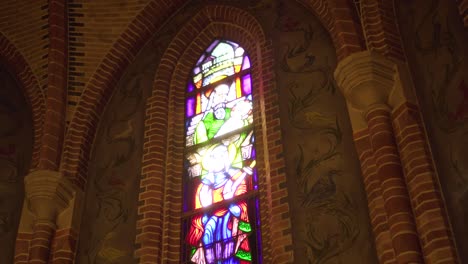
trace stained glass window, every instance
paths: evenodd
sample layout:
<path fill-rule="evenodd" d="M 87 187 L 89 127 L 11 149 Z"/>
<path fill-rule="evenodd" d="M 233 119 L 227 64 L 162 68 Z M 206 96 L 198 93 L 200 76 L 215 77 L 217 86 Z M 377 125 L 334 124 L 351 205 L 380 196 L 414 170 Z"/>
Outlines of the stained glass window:
<path fill-rule="evenodd" d="M 236 43 L 225 40 L 215 40 L 200 57 L 193 70 L 187 86 L 185 135 L 184 212 L 184 244 L 183 263 L 194 263 L 239 264 L 260 263 L 259 249 L 260 241 L 257 192 L 258 186 L 258 178 L 256 164 L 255 140 L 253 126 L 252 82 L 250 60 L 244 49 Z"/>

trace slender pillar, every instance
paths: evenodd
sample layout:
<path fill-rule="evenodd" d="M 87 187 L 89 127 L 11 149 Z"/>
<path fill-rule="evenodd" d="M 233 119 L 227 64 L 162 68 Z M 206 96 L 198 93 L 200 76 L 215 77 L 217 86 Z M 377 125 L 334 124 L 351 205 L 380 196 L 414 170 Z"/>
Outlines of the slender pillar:
<path fill-rule="evenodd" d="M 459 263 L 447 215 L 432 157 L 418 105 L 400 37 L 398 25 L 396 21 L 394 1 L 370 0 L 360 0 L 360 17 L 366 44 L 368 50 L 386 56 L 382 61 L 383 65 L 393 69 L 395 74 L 387 77 L 378 73 L 384 68 L 380 67 L 375 69 L 376 74 L 393 80 L 391 90 L 386 93 L 386 104 L 390 106 L 393 131 L 392 136 L 399 152 L 393 151 L 395 155 L 398 154 L 404 173 L 405 181 L 413 212 L 424 259 L 426 263 Z M 467 27 L 467 16 L 468 0 L 459 0 L 459 9 Z M 362 54 L 352 54 L 354 58 L 362 56 Z"/>
<path fill-rule="evenodd" d="M 33 222 L 32 237 L 30 244 L 28 262 L 36 264 L 48 263 L 50 252 L 51 242 L 57 228 L 56 223 L 58 214 L 68 207 L 69 201 L 74 197 L 74 191 L 71 184 L 56 171 L 39 170 L 32 172 L 25 177 L 25 190 L 28 207 L 34 218 Z"/>
<path fill-rule="evenodd" d="M 393 246 L 396 253 L 396 257 L 399 263 L 407 263 L 411 262 L 422 263 L 422 255 L 411 206 L 410 200 L 406 186 L 398 151 L 393 135 L 390 111 L 389 107 L 383 103 L 376 105 L 372 105 L 369 110 L 364 114 L 369 127 L 370 139 L 377 167 L 377 173 L 380 181 L 385 207 L 387 212 L 390 231 Z"/>
<path fill-rule="evenodd" d="M 377 173 L 377 166 L 370 140 L 369 130 L 366 128 L 354 133 L 354 140 L 361 165 L 363 180 L 367 196 L 369 211 L 369 213 L 373 234 L 374 232 L 377 255 L 381 264 L 392 264 L 396 263 L 395 252 L 393 248 L 390 233 L 387 214 L 385 208 L 381 185 Z"/>
<path fill-rule="evenodd" d="M 344 95 L 351 110 L 360 113 L 368 130 L 368 137 L 375 161 L 377 178 L 380 184 L 381 193 L 387 218 L 388 228 L 397 263 L 424 263 L 418 235 L 404 176 L 392 125 L 390 95 L 393 89 L 396 70 L 393 63 L 378 54 L 367 51 L 356 53 L 341 61 L 336 70 L 335 74 L 338 84 Z M 377 243 L 377 248 L 385 246 Z M 383 234 L 377 233 L 376 237 Z M 383 242 L 376 240 L 376 243 Z M 369 193 L 369 188 L 365 188 Z"/>

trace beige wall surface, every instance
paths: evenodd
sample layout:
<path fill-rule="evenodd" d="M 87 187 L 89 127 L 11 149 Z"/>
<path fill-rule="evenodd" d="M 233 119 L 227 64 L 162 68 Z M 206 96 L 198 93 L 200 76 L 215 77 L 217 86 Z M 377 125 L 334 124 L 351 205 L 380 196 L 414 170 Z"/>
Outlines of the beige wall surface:
<path fill-rule="evenodd" d="M 468 31 L 463 26 L 455 1 L 433 0 L 429 1 L 418 0 L 414 1 L 398 1 L 397 6 L 400 28 L 409 65 L 413 74 L 413 79 L 423 114 L 430 143 L 437 166 L 440 182 L 454 232 L 459 254 L 463 262 L 468 261 L 468 205 L 468 157 L 467 152 L 468 142 Z"/>
<path fill-rule="evenodd" d="M 370 225 L 366 199 L 359 162 L 353 143 L 351 127 L 345 101 L 334 81 L 333 74 L 336 64 L 335 50 L 329 35 L 316 18 L 302 8 L 288 1 L 277 4 L 273 18 L 272 38 L 276 47 L 276 62 L 277 84 L 281 100 L 281 122 L 283 133 L 289 192 L 292 214 L 293 236 L 295 243 L 295 263 L 377 263 Z"/>

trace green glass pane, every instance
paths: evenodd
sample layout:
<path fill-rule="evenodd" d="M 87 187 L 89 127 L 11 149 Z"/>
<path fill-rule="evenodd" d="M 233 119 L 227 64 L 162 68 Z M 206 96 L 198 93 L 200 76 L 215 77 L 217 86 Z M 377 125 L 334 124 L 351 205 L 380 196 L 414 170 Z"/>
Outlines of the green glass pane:
<path fill-rule="evenodd" d="M 250 252 L 247 252 L 242 250 L 238 250 L 236 254 L 236 258 L 237 257 L 240 259 L 247 261 L 252 261 L 252 257 Z"/>
<path fill-rule="evenodd" d="M 242 221 L 240 221 L 239 224 L 239 229 L 244 232 L 247 233 L 252 231 L 251 225 L 249 223 Z"/>

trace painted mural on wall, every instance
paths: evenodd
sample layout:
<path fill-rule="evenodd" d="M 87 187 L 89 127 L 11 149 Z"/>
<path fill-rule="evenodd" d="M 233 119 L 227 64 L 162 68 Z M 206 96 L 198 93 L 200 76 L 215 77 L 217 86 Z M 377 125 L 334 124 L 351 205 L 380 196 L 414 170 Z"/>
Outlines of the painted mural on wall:
<path fill-rule="evenodd" d="M 400 28 L 405 46 L 405 50 L 408 58 L 420 104 L 422 108 L 427 130 L 438 169 L 439 177 L 454 231 L 459 253 L 465 263 L 468 259 L 468 202 L 468 134 L 468 32 L 463 26 L 455 1 L 433 0 L 415 0 L 411 1 L 398 1 L 398 12 Z"/>
<path fill-rule="evenodd" d="M 13 77 L 0 64 L 0 263 L 13 263 L 15 240 L 21 212 L 24 194 L 23 179 L 29 168 L 32 152 L 32 122 L 30 114 L 30 109 L 27 105 L 19 87 Z"/>
<path fill-rule="evenodd" d="M 105 112 L 97 134 L 93 155 L 90 165 L 90 171 L 85 208 L 81 229 L 78 256 L 78 263 L 135 263 L 133 256 L 136 228 L 136 212 L 143 141 L 144 108 L 146 95 L 144 87 L 150 87 L 152 82 L 152 74 L 156 67 L 154 56 L 140 60 L 134 64 L 122 79 Z"/>
<path fill-rule="evenodd" d="M 157 64 L 165 49 L 181 24 L 185 22 L 188 17 L 184 12 L 170 19 L 173 23 L 163 29 L 144 47 L 120 81 L 107 107 L 99 125 L 90 166 L 90 170 L 84 214 L 82 220 L 77 257 L 77 263 L 85 264 L 137 263 L 134 258 L 137 212 L 137 204 L 141 166 L 143 143 L 144 117 L 146 100 L 152 91 L 152 86 Z M 189 6 L 185 12 L 191 11 Z"/>
<path fill-rule="evenodd" d="M 289 189 L 291 194 L 293 233 L 295 241 L 295 263 L 320 264 L 343 263 L 377 263 L 369 224 L 367 208 L 359 166 L 353 144 L 344 100 L 336 89 L 332 75 L 336 62 L 333 46 L 326 32 L 312 15 L 292 1 L 265 0 L 259 1 L 233 0 L 197 0 L 185 5 L 139 54 L 122 79 L 101 120 L 91 163 L 89 188 L 81 230 L 77 263 L 134 263 L 133 255 L 138 190 L 143 134 L 144 101 L 151 92 L 155 68 L 170 41 L 186 21 L 207 3 L 227 4 L 246 9 L 253 13 L 263 26 L 266 33 L 272 38 L 277 50 L 277 85 L 282 97 L 282 120 L 288 171 Z"/>
<path fill-rule="evenodd" d="M 359 164 L 352 140 L 352 133 L 344 99 L 338 91 L 333 79 L 333 73 L 336 61 L 334 48 L 327 32 L 312 15 L 292 1 L 259 1 L 255 8 L 272 37 L 275 45 L 277 86 L 279 90 L 281 101 L 281 118 L 287 167 L 289 193 L 292 212 L 293 238 L 295 242 L 295 263 L 319 264 L 332 263 L 377 263 L 367 208 L 367 203 Z"/>

